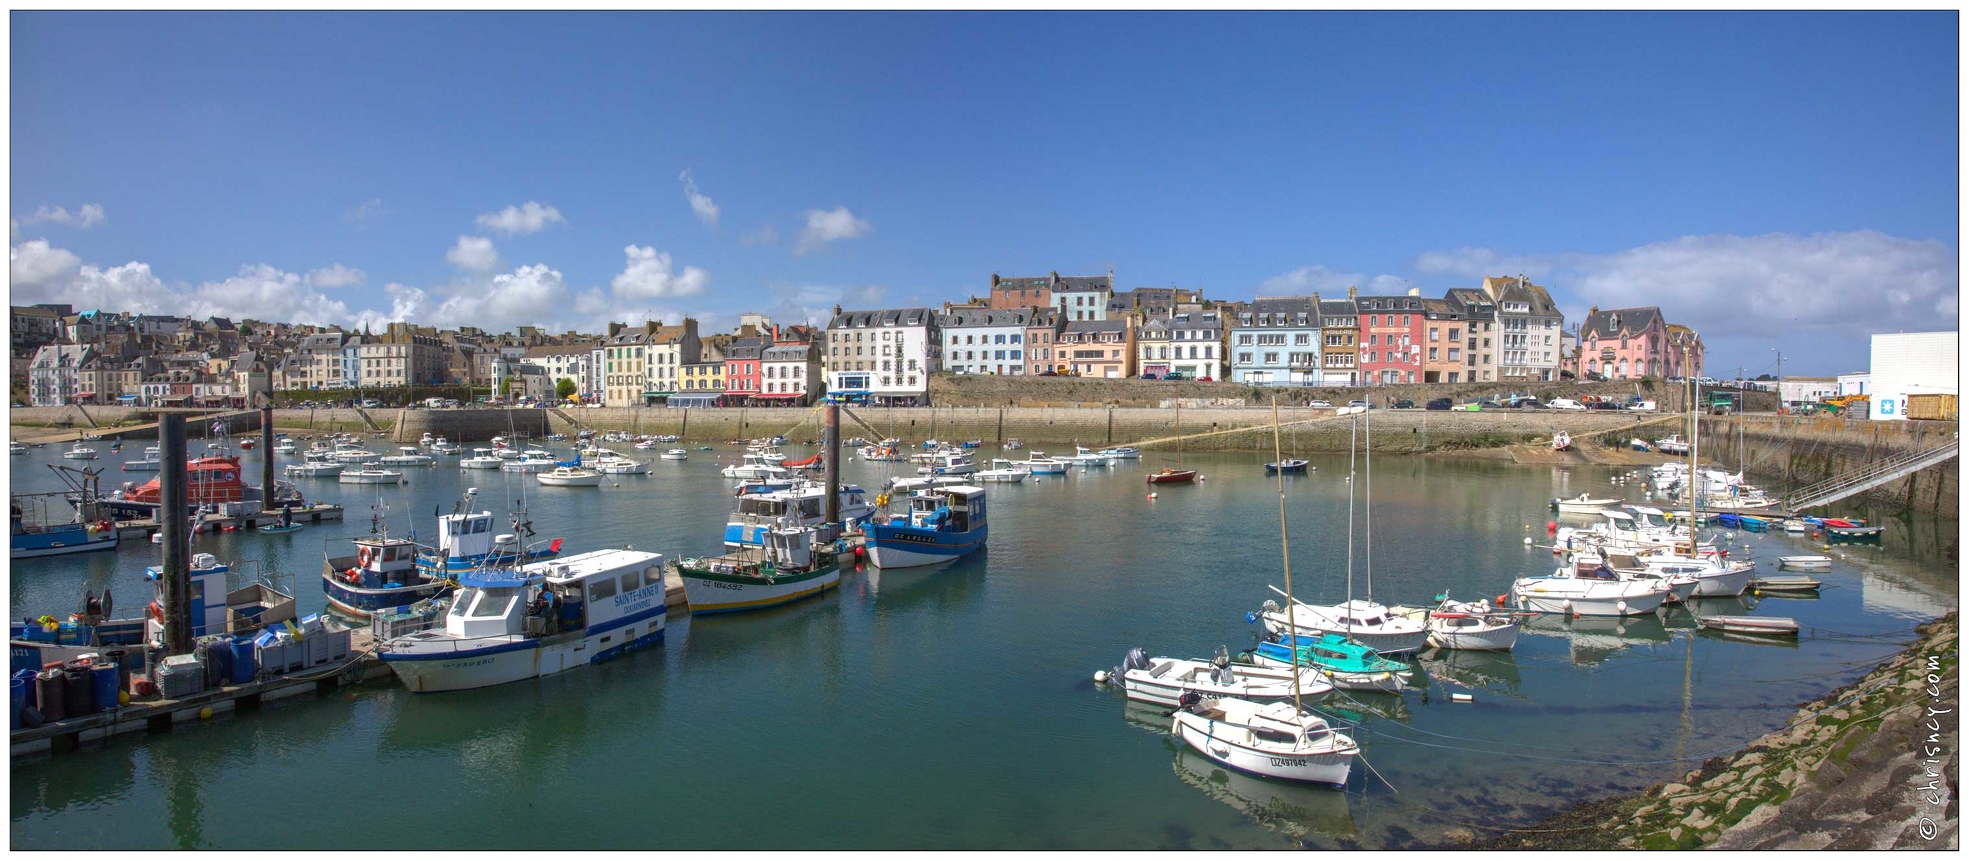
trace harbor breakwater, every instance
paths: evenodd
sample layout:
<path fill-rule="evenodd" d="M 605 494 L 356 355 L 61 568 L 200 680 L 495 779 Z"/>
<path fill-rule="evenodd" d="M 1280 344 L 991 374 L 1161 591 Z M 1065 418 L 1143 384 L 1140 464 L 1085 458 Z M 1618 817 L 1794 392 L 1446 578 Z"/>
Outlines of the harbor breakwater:
<path fill-rule="evenodd" d="M 1675 781 L 1656 785 L 1642 794 L 1582 804 L 1535 828 L 1506 833 L 1475 846 L 1487 849 L 1957 849 L 1959 816 L 1959 616 L 1953 613 L 1916 628 L 1919 640 L 1862 678 L 1802 706 L 1787 727 L 1762 737 L 1735 754 L 1710 759 Z"/>
<path fill-rule="evenodd" d="M 1856 470 L 1897 455 L 1929 450 L 1959 438 L 1957 422 L 1903 421 L 1884 422 L 1829 416 L 1742 415 L 1702 417 L 1701 440 L 1703 458 L 1744 472 L 1775 495 Z M 1937 514 L 1946 517 L 1959 517 L 1959 458 L 1874 488 L 1859 499 L 1894 509 Z"/>

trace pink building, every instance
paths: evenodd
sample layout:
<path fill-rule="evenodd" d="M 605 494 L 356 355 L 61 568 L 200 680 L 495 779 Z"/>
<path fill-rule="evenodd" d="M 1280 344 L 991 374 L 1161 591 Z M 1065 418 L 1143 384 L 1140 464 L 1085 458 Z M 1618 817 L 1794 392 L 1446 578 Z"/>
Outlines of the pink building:
<path fill-rule="evenodd" d="M 1610 379 L 1637 379 L 1643 377 L 1671 378 L 1701 374 L 1702 361 L 1700 336 L 1687 327 L 1666 323 L 1658 307 L 1648 307 L 1606 310 L 1591 308 L 1580 330 L 1577 374 L 1595 374 Z"/>
<path fill-rule="evenodd" d="M 1366 385 L 1379 385 L 1424 382 L 1426 308 L 1418 290 L 1407 295 L 1354 297 L 1359 327 L 1358 352 L 1359 379 Z"/>

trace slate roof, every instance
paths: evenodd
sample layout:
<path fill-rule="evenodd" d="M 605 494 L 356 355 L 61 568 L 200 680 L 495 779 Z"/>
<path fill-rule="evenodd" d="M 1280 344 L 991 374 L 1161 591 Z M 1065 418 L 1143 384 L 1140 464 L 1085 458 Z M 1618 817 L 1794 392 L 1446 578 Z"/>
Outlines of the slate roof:
<path fill-rule="evenodd" d="M 1596 310 L 1588 314 L 1579 331 L 1579 336 L 1582 340 L 1594 337 L 1603 338 L 1620 338 L 1623 331 L 1631 335 L 1637 335 L 1656 323 L 1661 320 L 1660 310 L 1656 305 L 1636 308 Z"/>
<path fill-rule="evenodd" d="M 934 322 L 935 312 L 927 307 L 843 312 L 835 315 L 830 321 L 828 329 L 886 328 L 928 326 Z"/>

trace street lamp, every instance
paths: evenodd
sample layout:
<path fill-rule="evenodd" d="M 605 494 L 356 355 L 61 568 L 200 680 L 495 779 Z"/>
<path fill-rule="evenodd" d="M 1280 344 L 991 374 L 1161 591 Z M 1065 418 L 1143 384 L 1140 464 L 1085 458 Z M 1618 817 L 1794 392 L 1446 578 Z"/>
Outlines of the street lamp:
<path fill-rule="evenodd" d="M 1777 372 L 1778 388 L 1777 386 L 1779 412 L 1783 413 L 1785 408 L 1782 385 L 1783 380 L 1782 375 L 1782 353 L 1774 347 L 1770 350 L 1777 355 Z"/>

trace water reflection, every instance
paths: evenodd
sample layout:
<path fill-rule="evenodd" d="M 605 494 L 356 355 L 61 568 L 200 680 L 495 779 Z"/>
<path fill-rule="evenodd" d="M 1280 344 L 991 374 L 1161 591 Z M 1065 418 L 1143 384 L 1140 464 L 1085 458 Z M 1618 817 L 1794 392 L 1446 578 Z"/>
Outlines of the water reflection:
<path fill-rule="evenodd" d="M 1350 809 L 1348 793 L 1336 788 L 1311 786 L 1271 780 L 1224 767 L 1171 738 L 1164 744 L 1173 750 L 1173 767 L 1179 780 L 1236 809 L 1261 827 L 1301 840 L 1312 836 L 1349 837 L 1356 835 L 1358 829 Z"/>
<path fill-rule="evenodd" d="M 1534 636 L 1563 638 L 1568 642 L 1571 663 L 1579 666 L 1598 665 L 1622 650 L 1634 646 L 1670 642 L 1671 635 L 1660 616 L 1651 613 L 1624 617 L 1568 617 L 1558 614 L 1541 614 L 1527 619 L 1523 633 Z"/>
<path fill-rule="evenodd" d="M 1431 676 L 1447 686 L 1474 692 L 1484 692 L 1521 700 L 1527 699 L 1519 690 L 1522 680 L 1515 657 L 1509 652 L 1451 650 L 1438 649 L 1418 657 L 1418 662 Z"/>

